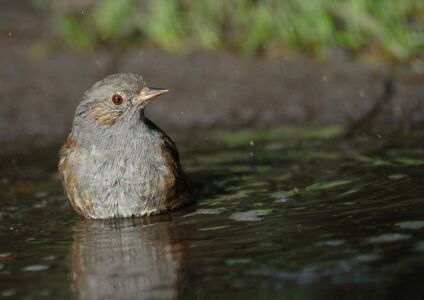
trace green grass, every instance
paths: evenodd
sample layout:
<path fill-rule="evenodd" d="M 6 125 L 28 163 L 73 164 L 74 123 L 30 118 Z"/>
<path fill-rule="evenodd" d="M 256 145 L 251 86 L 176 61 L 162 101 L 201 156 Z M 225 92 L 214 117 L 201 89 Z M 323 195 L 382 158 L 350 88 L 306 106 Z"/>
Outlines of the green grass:
<path fill-rule="evenodd" d="M 87 9 L 59 9 L 53 0 L 37 0 L 53 8 L 56 31 L 61 40 L 78 49 L 87 50 L 105 46 L 142 46 L 153 44 L 171 52 L 182 52 L 196 49 L 221 50 L 231 51 L 243 55 L 281 54 L 301 52 L 329 60 L 337 49 L 348 55 L 381 58 L 385 60 L 408 61 L 423 56 L 424 48 L 424 1 L 420 0 L 273 0 L 175 0 L 99 0 Z"/>

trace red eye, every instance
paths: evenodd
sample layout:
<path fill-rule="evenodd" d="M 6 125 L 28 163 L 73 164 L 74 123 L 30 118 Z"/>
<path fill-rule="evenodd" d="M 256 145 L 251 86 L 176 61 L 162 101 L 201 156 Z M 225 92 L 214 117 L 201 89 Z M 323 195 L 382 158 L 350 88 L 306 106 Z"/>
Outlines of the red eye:
<path fill-rule="evenodd" d="M 121 105 L 123 101 L 123 99 L 121 95 L 117 94 L 116 94 L 112 96 L 112 102 L 116 105 Z"/>

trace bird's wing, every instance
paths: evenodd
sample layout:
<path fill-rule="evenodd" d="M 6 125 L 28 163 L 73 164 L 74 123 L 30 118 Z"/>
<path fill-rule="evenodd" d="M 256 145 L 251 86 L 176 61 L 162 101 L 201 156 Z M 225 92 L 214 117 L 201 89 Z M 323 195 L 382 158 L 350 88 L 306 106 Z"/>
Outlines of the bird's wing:
<path fill-rule="evenodd" d="M 171 138 L 162 130 L 152 122 L 146 118 L 145 120 L 146 124 L 153 130 L 159 133 L 163 142 L 161 146 L 161 153 L 164 159 L 165 163 L 172 174 L 170 178 L 169 185 L 169 200 L 173 199 L 170 205 L 171 209 L 179 207 L 183 205 L 192 201 L 191 193 L 192 191 L 191 184 L 182 167 L 180 163 L 178 150 L 175 144 Z"/>
<path fill-rule="evenodd" d="M 171 160 L 179 165 L 180 163 L 179 158 L 179 154 L 176 146 L 173 140 L 161 129 L 155 124 L 151 121 L 145 117 L 144 121 L 147 126 L 152 130 L 156 131 L 161 137 L 161 139 L 164 143 L 163 144 L 162 150 L 166 156 L 170 156 L 164 158 L 167 159 Z"/>

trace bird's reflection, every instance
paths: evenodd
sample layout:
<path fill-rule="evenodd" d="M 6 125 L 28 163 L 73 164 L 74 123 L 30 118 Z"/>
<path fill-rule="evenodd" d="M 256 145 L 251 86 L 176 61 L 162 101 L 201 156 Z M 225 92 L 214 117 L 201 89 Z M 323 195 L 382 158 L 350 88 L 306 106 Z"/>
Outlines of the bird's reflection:
<path fill-rule="evenodd" d="M 177 298 L 179 277 L 182 264 L 183 248 L 173 234 L 171 221 L 164 221 L 150 224 L 145 219 L 97 221 L 85 220 L 80 220 L 74 225 L 73 243 L 71 251 L 71 286 L 78 299 L 173 299 Z"/>

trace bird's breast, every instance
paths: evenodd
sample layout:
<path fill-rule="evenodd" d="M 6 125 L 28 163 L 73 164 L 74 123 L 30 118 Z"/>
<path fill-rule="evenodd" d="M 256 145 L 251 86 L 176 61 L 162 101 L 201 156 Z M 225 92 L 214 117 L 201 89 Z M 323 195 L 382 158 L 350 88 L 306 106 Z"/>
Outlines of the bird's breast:
<path fill-rule="evenodd" d="M 146 214 L 157 213 L 166 209 L 171 205 L 169 199 L 173 197 L 178 175 L 177 164 L 169 152 L 164 150 L 164 141 L 154 136 L 147 138 L 134 136 L 120 140 L 108 140 L 89 147 L 81 147 L 74 141 L 70 148 L 65 145 L 61 153 L 62 179 L 70 201 L 77 212 L 86 217 L 93 218 L 102 218 L 140 216 Z"/>

